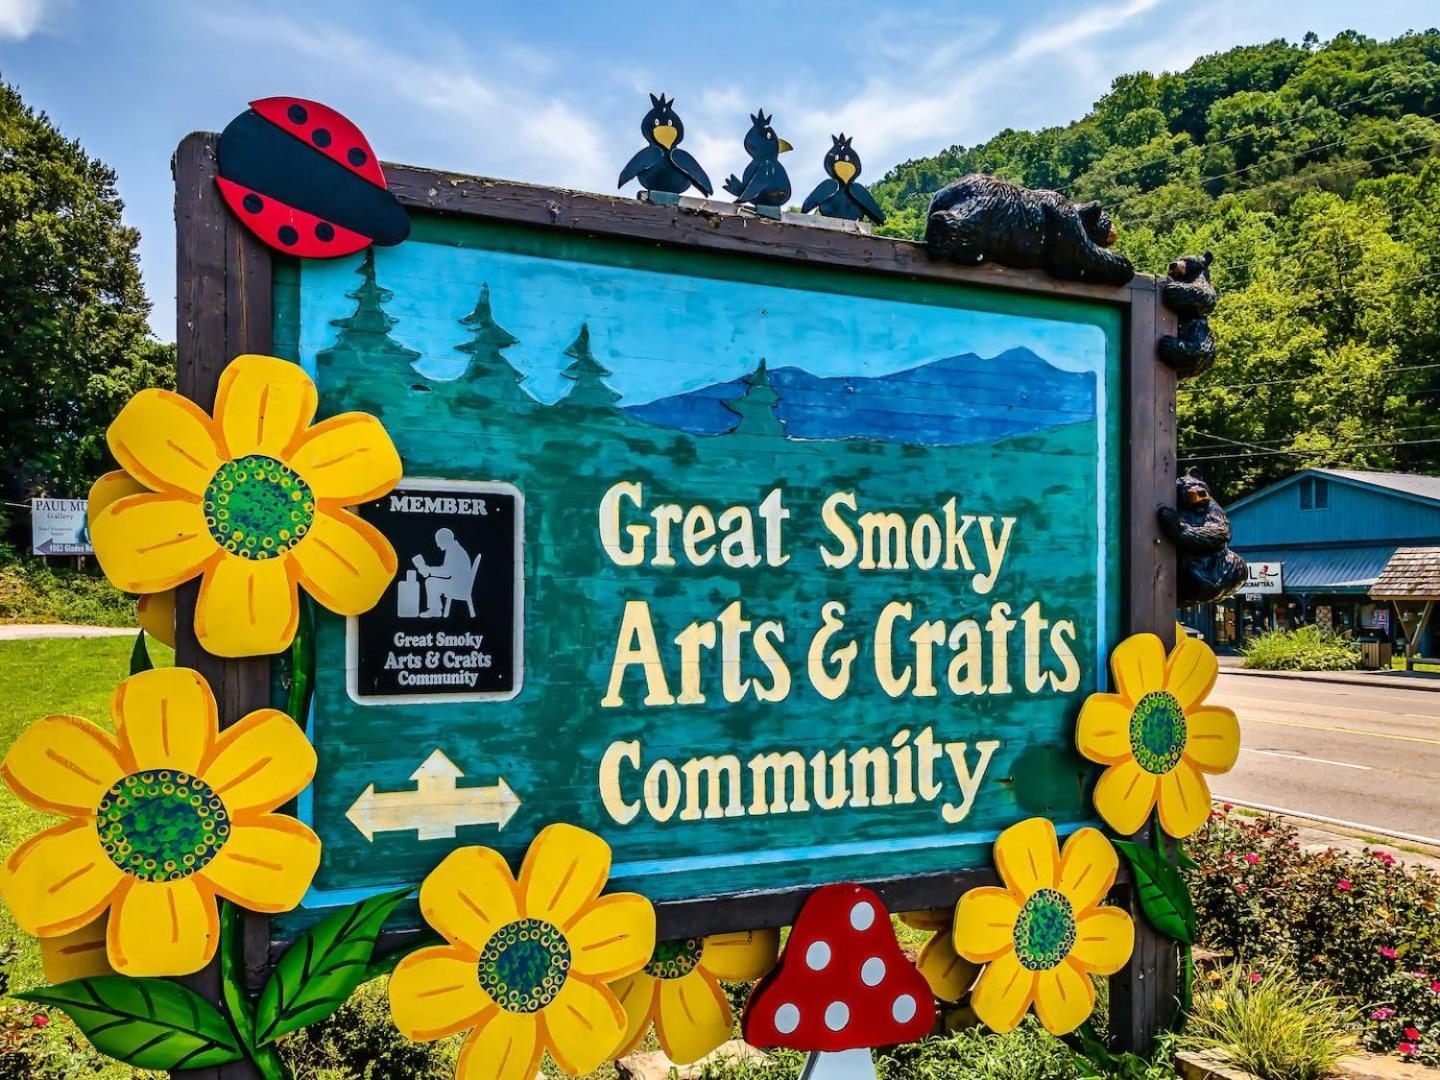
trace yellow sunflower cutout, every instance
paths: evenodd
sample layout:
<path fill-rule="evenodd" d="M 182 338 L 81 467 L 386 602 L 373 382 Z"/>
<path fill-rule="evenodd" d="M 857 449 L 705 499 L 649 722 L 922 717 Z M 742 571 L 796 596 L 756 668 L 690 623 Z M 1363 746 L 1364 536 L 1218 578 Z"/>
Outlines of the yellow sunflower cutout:
<path fill-rule="evenodd" d="M 173 649 L 175 645 L 175 594 L 173 589 L 139 596 L 137 602 L 137 620 L 141 628 L 152 637 Z M 113 470 L 102 475 L 90 488 L 87 503 L 87 516 L 92 528 L 96 517 L 107 507 L 122 497 L 146 493 L 148 489 L 123 470 Z"/>
<path fill-rule="evenodd" d="M 22 928 L 40 938 L 60 938 L 104 921 L 107 962 L 125 975 L 181 975 L 197 971 L 212 958 L 218 941 L 217 896 L 257 912 L 276 913 L 294 908 L 308 887 L 320 860 L 320 840 L 295 818 L 270 812 L 299 793 L 313 778 L 317 758 L 301 730 L 287 715 L 272 709 L 257 710 L 220 734 L 215 699 L 205 679 L 188 668 L 161 668 L 133 675 L 118 685 L 110 704 L 115 736 L 77 716 L 51 715 L 27 727 L 0 764 L 0 777 L 15 795 L 35 809 L 62 815 L 65 820 L 24 842 L 0 868 L 0 895 Z"/>
<path fill-rule="evenodd" d="M 1141 828 L 1158 803 L 1161 827 L 1174 838 L 1188 837 L 1206 821 L 1212 804 L 1205 774 L 1221 774 L 1232 768 L 1239 754 L 1240 734 L 1236 715 L 1228 708 L 1204 705 L 1219 673 L 1215 654 L 1205 642 L 1181 634 L 1168 658 L 1158 636 L 1141 633 L 1125 640 L 1112 652 L 1111 665 L 1116 693 L 1092 693 L 1083 704 L 1077 725 L 1077 746 L 1084 758 L 1108 766 L 1095 787 L 1094 802 L 1101 817 L 1119 834 L 1129 835 Z"/>
<path fill-rule="evenodd" d="M 117 497 L 92 517 L 91 534 L 98 561 L 112 583 L 126 592 L 157 595 L 198 576 L 202 579 L 194 630 L 206 651 L 228 657 L 272 654 L 291 644 L 299 617 L 298 585 L 328 609 L 343 615 L 361 614 L 376 603 L 396 572 L 396 554 L 378 530 L 343 508 L 375 499 L 392 489 L 401 477 L 401 460 L 379 420 L 362 412 L 338 415 L 311 426 L 317 405 L 317 389 L 299 366 L 274 357 L 249 355 L 237 357 L 221 374 L 213 419 L 194 403 L 168 390 L 146 389 L 130 400 L 107 431 L 108 445 L 125 472 L 145 490 Z"/>
<path fill-rule="evenodd" d="M 731 1038 L 733 1015 L 721 982 L 750 982 L 763 977 L 776 963 L 779 945 L 779 930 L 759 930 L 659 942 L 644 969 L 611 985 L 624 1009 L 629 1023 L 616 1057 L 631 1053 L 642 1041 L 648 1024 L 653 1020 L 660 1047 L 674 1064 L 692 1064 Z"/>
<path fill-rule="evenodd" d="M 391 1012 L 398 1029 L 413 1041 L 430 1041 L 468 1030 L 457 1066 L 457 1077 L 491 1080 L 533 1080 L 545 1051 L 569 1075 L 587 1074 L 611 1056 L 626 1029 L 626 1013 L 608 985 L 643 968 L 655 947 L 655 916 L 650 902 L 636 893 L 600 895 L 609 877 L 611 850 L 600 837 L 568 824 L 553 824 L 542 830 L 529 847 L 517 880 L 497 851 L 470 846 L 451 852 L 421 884 L 419 899 L 423 917 L 448 943 L 418 950 L 402 959 L 389 982 Z"/>
<path fill-rule="evenodd" d="M 953 936 L 954 908 L 938 908 L 902 913 L 899 917 L 902 923 L 914 929 L 932 932 L 933 936 L 922 947 L 916 959 L 916 966 L 929 985 L 932 993 L 938 1001 L 949 1004 L 961 1001 L 974 985 L 980 967 L 958 954 L 955 950 Z"/>
<path fill-rule="evenodd" d="M 1134 929 L 1130 915 L 1120 908 L 1099 906 L 1116 878 L 1119 860 L 1109 840 L 1095 828 L 1081 828 L 1067 839 L 1063 851 L 1058 847 L 1055 827 L 1047 818 L 1032 818 L 1005 829 L 995 843 L 995 863 L 1005 887 L 980 887 L 963 894 L 954 914 L 954 946 L 969 961 L 986 965 L 969 999 L 977 1018 L 999 1033 L 1014 1030 L 1032 1004 L 1043 1026 L 1055 1036 L 1073 1031 L 1089 1017 L 1096 999 L 1091 975 L 1111 975 L 1124 966 L 1133 951 Z"/>

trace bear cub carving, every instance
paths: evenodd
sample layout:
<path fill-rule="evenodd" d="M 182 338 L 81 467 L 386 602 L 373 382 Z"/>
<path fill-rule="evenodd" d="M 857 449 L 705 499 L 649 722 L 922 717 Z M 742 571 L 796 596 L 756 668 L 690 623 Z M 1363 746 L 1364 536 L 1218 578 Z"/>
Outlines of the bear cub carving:
<path fill-rule="evenodd" d="M 1247 566 L 1244 559 L 1228 547 L 1231 537 L 1231 528 L 1226 513 L 1212 498 L 1206 484 L 1197 471 L 1193 469 L 1178 478 L 1176 507 L 1160 507 L 1158 512 L 1161 529 L 1177 548 L 1177 602 L 1180 607 L 1221 600 L 1236 593 L 1247 579 Z"/>
<path fill-rule="evenodd" d="M 1017 269 L 1042 269 L 1057 278 L 1101 284 L 1124 285 L 1134 277 L 1133 265 L 1123 255 L 1107 250 L 1116 240 L 1116 229 L 1100 202 L 1072 203 L 1054 190 L 1026 189 L 992 176 L 972 173 L 949 184 L 934 196 L 927 212 L 926 244 L 932 254 L 969 266 L 989 262 Z"/>
<path fill-rule="evenodd" d="M 1209 269 L 1213 261 L 1213 255 L 1207 251 L 1203 256 L 1185 256 L 1172 262 L 1168 269 L 1168 279 L 1162 287 L 1161 302 L 1179 317 L 1178 334 L 1162 336 L 1158 344 L 1159 357 L 1182 378 L 1198 376 L 1212 365 L 1216 357 L 1216 345 L 1206 317 L 1215 309 L 1219 295 L 1210 278 Z"/>

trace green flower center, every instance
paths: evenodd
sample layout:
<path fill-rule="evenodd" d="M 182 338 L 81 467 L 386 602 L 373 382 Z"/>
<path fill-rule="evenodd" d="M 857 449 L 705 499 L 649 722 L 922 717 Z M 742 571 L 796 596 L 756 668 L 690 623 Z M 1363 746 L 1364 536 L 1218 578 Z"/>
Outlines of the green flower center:
<path fill-rule="evenodd" d="M 1076 935 L 1076 923 L 1070 902 L 1063 894 L 1051 889 L 1041 889 L 1032 894 L 1023 907 L 1017 919 L 1013 933 L 1016 955 L 1022 966 L 1031 971 L 1043 971 L 1055 968 L 1068 956 L 1075 943 Z"/>
<path fill-rule="evenodd" d="M 505 925 L 489 939 L 478 962 L 478 978 L 483 989 L 505 1010 L 516 1013 L 534 1013 L 549 1004 L 563 987 L 571 964 L 571 952 L 567 939 L 557 927 L 543 920 L 526 918 Z"/>
<path fill-rule="evenodd" d="M 657 942 L 651 960 L 644 968 L 645 972 L 659 979 L 676 979 L 688 974 L 698 965 L 703 949 L 703 939 L 696 937 Z"/>
<path fill-rule="evenodd" d="M 248 455 L 224 463 L 215 473 L 204 493 L 203 508 L 207 525 L 214 539 L 226 550 L 243 558 L 263 560 L 283 555 L 308 532 L 315 518 L 316 502 L 311 488 L 294 470 L 281 462 L 264 455 Z"/>
<path fill-rule="evenodd" d="M 101 844 L 110 859 L 121 870 L 146 882 L 160 882 L 185 878 L 210 864 L 231 833 L 230 816 L 221 798 L 203 781 L 179 770 L 158 770 L 129 774 L 110 787 L 96 809 L 96 824 Z"/>
<path fill-rule="evenodd" d="M 1137 704 L 1130 718 L 1130 741 L 1134 758 L 1143 769 L 1152 774 L 1162 775 L 1171 771 L 1179 762 L 1188 740 L 1188 728 L 1184 713 L 1177 699 L 1170 692 L 1158 691 L 1146 694 Z"/>

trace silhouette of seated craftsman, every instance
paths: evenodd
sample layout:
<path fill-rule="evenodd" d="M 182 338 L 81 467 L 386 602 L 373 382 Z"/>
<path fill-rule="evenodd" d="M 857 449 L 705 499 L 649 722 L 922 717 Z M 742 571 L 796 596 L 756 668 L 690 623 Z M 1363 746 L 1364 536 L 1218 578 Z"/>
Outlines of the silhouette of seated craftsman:
<path fill-rule="evenodd" d="M 472 618 L 475 614 L 472 592 L 481 557 L 476 555 L 473 561 L 456 539 L 451 528 L 440 528 L 435 535 L 435 542 L 442 555 L 439 565 L 431 566 L 418 553 L 412 560 L 414 566 L 424 577 L 426 606 L 419 616 L 423 618 L 449 616 L 452 601 L 459 600 L 466 605 Z"/>

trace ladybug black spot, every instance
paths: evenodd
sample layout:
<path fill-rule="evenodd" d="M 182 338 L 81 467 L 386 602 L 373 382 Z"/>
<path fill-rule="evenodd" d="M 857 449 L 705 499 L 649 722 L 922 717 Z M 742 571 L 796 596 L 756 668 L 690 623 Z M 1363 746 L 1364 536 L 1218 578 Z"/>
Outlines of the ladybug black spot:
<path fill-rule="evenodd" d="M 330 223 L 324 222 L 320 222 L 316 224 L 314 231 L 317 238 L 323 242 L 329 242 L 334 239 L 335 233 L 335 229 Z"/>
<path fill-rule="evenodd" d="M 317 128 L 312 134 L 312 140 L 317 147 L 324 148 L 329 146 L 332 140 L 331 134 L 327 129 L 321 128 Z"/>
<path fill-rule="evenodd" d="M 285 225 L 278 230 L 278 240 L 287 246 L 292 246 L 299 240 L 299 234 L 293 226 Z"/>
<path fill-rule="evenodd" d="M 356 147 L 350 149 L 347 154 L 347 159 L 351 165 L 358 168 L 364 165 L 367 161 L 368 157 L 364 150 Z"/>
<path fill-rule="evenodd" d="M 304 124 L 308 118 L 308 112 L 302 105 L 296 104 L 291 104 L 287 111 L 288 118 L 295 124 Z"/>
<path fill-rule="evenodd" d="M 245 210 L 253 214 L 258 213 L 263 209 L 264 203 L 262 199 L 258 194 L 250 193 L 245 195 L 242 201 Z"/>

